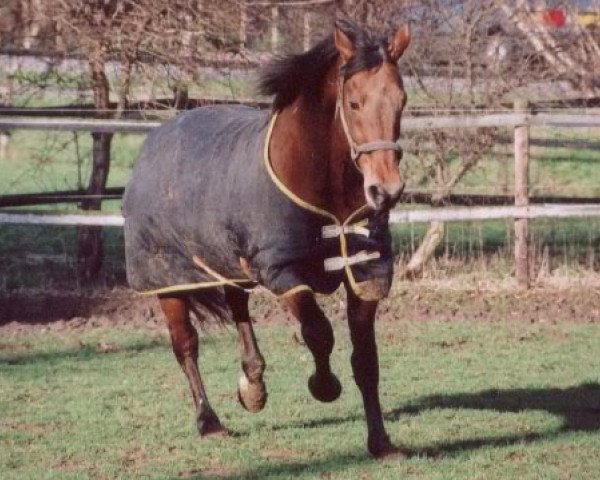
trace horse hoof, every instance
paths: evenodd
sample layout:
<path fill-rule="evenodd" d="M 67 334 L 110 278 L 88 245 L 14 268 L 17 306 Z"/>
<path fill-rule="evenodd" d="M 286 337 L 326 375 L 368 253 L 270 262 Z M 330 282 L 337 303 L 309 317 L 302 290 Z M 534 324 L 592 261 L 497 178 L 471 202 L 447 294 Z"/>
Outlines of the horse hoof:
<path fill-rule="evenodd" d="M 216 417 L 198 418 L 197 423 L 197 427 L 200 438 L 213 437 L 221 437 L 228 436 L 229 432 L 227 428 L 223 427 L 218 418 Z"/>
<path fill-rule="evenodd" d="M 243 374 L 239 377 L 238 386 L 238 399 L 241 405 L 248 411 L 254 413 L 261 411 L 266 404 L 267 398 L 266 386 L 262 381 L 251 383 L 246 376 Z"/>
<path fill-rule="evenodd" d="M 387 436 L 373 440 L 369 439 L 368 445 L 368 449 L 372 456 L 379 460 L 402 460 L 409 457 L 408 451 L 399 447 L 394 446 Z"/>
<path fill-rule="evenodd" d="M 314 398 L 322 402 L 328 403 L 334 401 L 339 398 L 342 390 L 342 386 L 337 377 L 333 373 L 325 377 L 320 377 L 313 373 L 308 380 L 308 388 Z"/>

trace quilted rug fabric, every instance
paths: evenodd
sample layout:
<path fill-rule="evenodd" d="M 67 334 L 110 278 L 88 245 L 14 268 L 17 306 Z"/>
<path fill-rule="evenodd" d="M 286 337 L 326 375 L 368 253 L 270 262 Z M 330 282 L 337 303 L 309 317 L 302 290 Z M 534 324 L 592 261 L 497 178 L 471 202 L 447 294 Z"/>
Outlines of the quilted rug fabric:
<path fill-rule="evenodd" d="M 342 223 L 329 213 L 307 204 L 293 194 L 275 176 L 268 158 L 268 143 L 272 126 L 276 118 L 269 112 L 241 106 L 216 106 L 199 108 L 182 114 L 151 132 L 146 139 L 124 196 L 125 238 L 128 282 L 135 290 L 146 293 L 165 293 L 199 289 L 234 283 L 245 287 L 260 284 L 279 296 L 302 288 L 321 293 L 332 293 L 346 277 L 357 294 L 367 300 L 379 299 L 387 294 L 391 284 L 393 259 L 387 213 L 376 215 L 364 206 Z"/>

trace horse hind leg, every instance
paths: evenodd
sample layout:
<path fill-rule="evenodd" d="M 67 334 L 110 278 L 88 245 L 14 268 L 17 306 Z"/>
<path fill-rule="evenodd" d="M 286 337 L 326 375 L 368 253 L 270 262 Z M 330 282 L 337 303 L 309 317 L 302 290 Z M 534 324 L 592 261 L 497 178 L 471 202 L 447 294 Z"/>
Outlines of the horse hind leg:
<path fill-rule="evenodd" d="M 196 425 L 200 436 L 219 435 L 225 435 L 229 432 L 223 427 L 219 419 L 209 403 L 198 368 L 198 334 L 191 322 L 189 299 L 185 296 L 159 296 L 160 305 L 166 317 L 174 354 L 188 380 L 196 409 Z"/>
<path fill-rule="evenodd" d="M 263 375 L 266 366 L 264 358 L 259 350 L 248 309 L 248 294 L 244 291 L 225 286 L 225 298 L 231 310 L 234 322 L 238 331 L 238 336 L 242 370 L 238 384 L 238 398 L 242 406 L 250 412 L 257 412 L 263 409 L 266 403 L 267 397 L 266 387 L 264 382 Z"/>

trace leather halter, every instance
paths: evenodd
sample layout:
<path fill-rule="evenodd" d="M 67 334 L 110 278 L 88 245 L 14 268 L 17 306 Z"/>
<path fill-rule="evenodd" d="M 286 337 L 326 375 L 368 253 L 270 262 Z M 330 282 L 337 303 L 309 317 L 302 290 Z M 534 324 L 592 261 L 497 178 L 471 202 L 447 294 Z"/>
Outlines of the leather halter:
<path fill-rule="evenodd" d="M 403 150 L 400 144 L 400 139 L 393 141 L 379 139 L 361 144 L 357 144 L 354 140 L 350 132 L 345 113 L 343 89 L 345 78 L 342 72 L 343 66 L 341 67 L 339 76 L 338 85 L 338 91 L 336 103 L 336 115 L 339 113 L 343 129 L 350 147 L 350 152 L 352 161 L 358 170 L 361 171 L 357 161 L 361 154 L 381 150 L 393 150 L 400 153 L 399 157 L 401 160 Z"/>

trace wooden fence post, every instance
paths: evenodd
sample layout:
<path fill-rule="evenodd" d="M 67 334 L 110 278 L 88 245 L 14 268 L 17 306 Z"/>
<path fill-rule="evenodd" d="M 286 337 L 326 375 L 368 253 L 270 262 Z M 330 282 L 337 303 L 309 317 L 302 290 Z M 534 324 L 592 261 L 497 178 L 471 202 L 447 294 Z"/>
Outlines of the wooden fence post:
<path fill-rule="evenodd" d="M 515 197 L 515 206 L 525 206 L 529 205 L 528 185 L 529 181 L 529 126 L 525 124 L 515 126 L 514 131 L 515 183 L 514 181 Z M 529 288 L 529 264 L 528 233 L 529 227 L 527 218 L 515 218 L 515 254 L 516 278 L 519 286 L 523 288 Z M 525 100 L 517 100 L 514 104 L 515 111 L 525 114 L 528 110 L 528 102 Z"/>

